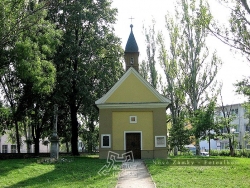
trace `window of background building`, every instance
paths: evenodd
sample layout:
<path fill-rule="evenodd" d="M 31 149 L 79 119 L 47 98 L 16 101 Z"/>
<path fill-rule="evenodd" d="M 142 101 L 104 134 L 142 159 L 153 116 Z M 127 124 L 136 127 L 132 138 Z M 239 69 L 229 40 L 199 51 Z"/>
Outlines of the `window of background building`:
<path fill-rule="evenodd" d="M 230 144 L 221 142 L 220 145 L 220 149 L 228 149 L 228 145 Z"/>
<path fill-rule="evenodd" d="M 249 131 L 250 133 L 250 125 L 245 124 L 245 131 Z"/>
<path fill-rule="evenodd" d="M 16 145 L 11 145 L 11 153 L 16 153 Z"/>
<path fill-rule="evenodd" d="M 2 145 L 2 153 L 8 153 L 8 145 Z"/>

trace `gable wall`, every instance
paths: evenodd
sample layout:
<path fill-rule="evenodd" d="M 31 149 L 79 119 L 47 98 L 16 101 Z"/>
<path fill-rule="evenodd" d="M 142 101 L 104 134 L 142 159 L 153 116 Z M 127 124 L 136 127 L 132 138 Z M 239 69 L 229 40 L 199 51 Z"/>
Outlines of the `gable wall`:
<path fill-rule="evenodd" d="M 130 74 L 124 81 L 114 92 L 106 101 L 105 103 L 121 103 L 140 102 L 160 102 L 160 100 L 143 84 L 134 74 Z"/>

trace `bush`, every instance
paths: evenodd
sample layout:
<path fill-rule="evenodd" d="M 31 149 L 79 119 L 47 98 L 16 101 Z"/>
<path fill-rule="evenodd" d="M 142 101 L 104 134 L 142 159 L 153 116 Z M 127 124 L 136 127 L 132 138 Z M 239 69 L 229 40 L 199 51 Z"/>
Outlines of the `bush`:
<path fill-rule="evenodd" d="M 227 150 L 211 150 L 210 152 L 210 156 L 230 156 L 230 150 L 226 149 Z M 235 157 L 243 157 L 250 158 L 250 150 L 240 149 L 242 150 L 235 150 Z"/>

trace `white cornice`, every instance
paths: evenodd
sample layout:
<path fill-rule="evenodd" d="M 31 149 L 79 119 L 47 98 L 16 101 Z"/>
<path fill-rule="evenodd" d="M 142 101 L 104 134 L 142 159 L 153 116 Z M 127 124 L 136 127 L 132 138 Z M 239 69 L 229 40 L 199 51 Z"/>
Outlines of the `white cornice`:
<path fill-rule="evenodd" d="M 160 102 L 158 103 L 109 103 L 101 104 L 97 104 L 97 107 L 100 109 L 121 109 L 138 108 L 136 109 L 145 108 L 165 108 L 171 103 L 166 102 L 162 103 L 164 102 Z"/>

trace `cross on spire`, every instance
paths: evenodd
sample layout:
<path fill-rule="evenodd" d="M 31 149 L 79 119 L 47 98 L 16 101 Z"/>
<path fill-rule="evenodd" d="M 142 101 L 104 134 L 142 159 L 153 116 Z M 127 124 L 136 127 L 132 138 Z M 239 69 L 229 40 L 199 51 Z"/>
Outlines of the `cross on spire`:
<path fill-rule="evenodd" d="M 128 19 L 131 19 L 131 23 L 132 25 L 132 20 L 135 19 L 131 16 L 132 17 Z"/>

